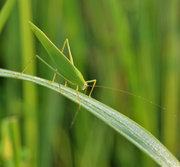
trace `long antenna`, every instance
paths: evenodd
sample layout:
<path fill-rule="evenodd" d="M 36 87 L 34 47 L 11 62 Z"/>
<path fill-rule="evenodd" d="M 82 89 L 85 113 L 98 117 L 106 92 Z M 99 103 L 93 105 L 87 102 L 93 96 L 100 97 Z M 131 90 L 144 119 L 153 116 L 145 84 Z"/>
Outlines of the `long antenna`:
<path fill-rule="evenodd" d="M 166 110 L 166 108 L 161 106 L 161 105 L 158 104 L 153 102 L 153 101 L 150 100 L 141 96 L 137 95 L 125 90 L 114 88 L 105 86 L 95 85 L 95 87 L 108 89 L 111 90 L 120 92 L 128 95 L 136 97 L 145 101 L 146 102 L 147 102 L 157 107 L 158 107 L 163 110 Z M 88 87 L 92 87 L 92 85 L 88 85 Z"/>

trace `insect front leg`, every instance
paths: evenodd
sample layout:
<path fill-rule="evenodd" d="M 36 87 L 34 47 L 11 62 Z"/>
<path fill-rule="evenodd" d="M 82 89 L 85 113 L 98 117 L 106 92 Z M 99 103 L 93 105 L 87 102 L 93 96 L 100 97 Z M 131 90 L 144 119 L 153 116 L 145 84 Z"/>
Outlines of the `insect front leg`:
<path fill-rule="evenodd" d="M 74 124 L 78 114 L 81 108 L 81 104 L 79 94 L 79 86 L 77 86 L 76 90 L 79 102 L 79 106 L 76 112 L 75 113 L 75 114 L 71 123 L 70 128 L 71 129 Z"/>
<path fill-rule="evenodd" d="M 96 84 L 96 79 L 92 80 L 86 81 L 86 83 L 93 83 L 93 85 L 89 94 L 89 97 L 91 97 L 91 95 Z"/>

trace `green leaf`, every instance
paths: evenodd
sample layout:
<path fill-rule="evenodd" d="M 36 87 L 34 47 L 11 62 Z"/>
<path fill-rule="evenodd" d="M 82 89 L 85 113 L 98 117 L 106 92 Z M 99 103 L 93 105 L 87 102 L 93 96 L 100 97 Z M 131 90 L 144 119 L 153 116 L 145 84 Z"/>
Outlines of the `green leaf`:
<path fill-rule="evenodd" d="M 5 4 L 1 10 L 0 13 L 0 34 L 2 30 L 11 12 L 16 0 L 7 0 Z"/>
<path fill-rule="evenodd" d="M 142 127 L 133 121 L 117 111 L 98 101 L 85 95 L 86 94 L 79 93 L 79 95 L 82 107 L 86 108 L 87 110 L 103 121 L 125 137 L 131 142 L 134 144 L 151 157 L 160 165 L 166 167 L 180 167 L 180 163 L 179 162 L 169 151 L 166 147 L 162 144 L 150 133 Z M 76 91 L 68 87 L 66 87 L 57 83 L 51 83 L 47 80 L 33 76 L 19 73 L 3 69 L 0 69 L 0 76 L 2 77 L 6 77 L 19 79 L 33 82 L 51 89 L 61 94 L 76 103 L 80 103 L 79 102 Z"/>

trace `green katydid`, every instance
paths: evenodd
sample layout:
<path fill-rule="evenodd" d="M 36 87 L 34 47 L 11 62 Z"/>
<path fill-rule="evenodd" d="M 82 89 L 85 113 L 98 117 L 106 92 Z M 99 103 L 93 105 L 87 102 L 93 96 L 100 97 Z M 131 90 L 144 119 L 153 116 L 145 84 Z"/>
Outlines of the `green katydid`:
<path fill-rule="evenodd" d="M 35 56 L 39 59 L 45 64 L 52 70 L 56 73 L 55 74 L 53 78 L 53 82 L 57 73 L 57 75 L 58 75 L 66 81 L 65 83 L 69 83 L 76 86 L 76 89 L 78 97 L 79 99 L 79 96 L 78 91 L 80 87 L 83 90 L 87 89 L 87 87 L 92 87 L 90 92 L 89 95 L 90 97 L 92 93 L 92 92 L 96 84 L 96 79 L 85 81 L 83 76 L 79 70 L 74 66 L 73 58 L 71 53 L 70 46 L 68 40 L 69 39 L 66 39 L 61 52 L 50 40 L 40 29 L 31 22 L 29 22 L 31 28 L 36 37 L 37 37 L 48 53 L 52 61 L 55 65 L 55 67 L 53 67 L 47 63 L 47 62 L 37 55 Z M 122 90 L 118 89 L 114 89 L 109 87 L 101 86 L 96 86 L 97 87 L 107 88 L 108 89 L 117 91 L 128 94 L 129 95 L 137 97 L 158 107 L 162 109 L 164 109 L 164 108 L 157 104 L 152 102 L 152 101 L 140 96 L 138 96 L 134 94 L 127 91 Z M 66 44 L 67 46 L 67 47 L 69 55 L 69 59 L 65 56 L 63 52 L 65 48 Z M 22 73 L 27 69 L 27 66 L 26 66 Z M 88 83 L 93 83 L 93 85 L 88 85 Z"/>
<path fill-rule="evenodd" d="M 38 55 L 37 58 L 39 59 L 55 72 L 55 74 L 59 75 L 62 78 L 67 82 L 71 84 L 76 86 L 77 96 L 79 88 L 83 90 L 84 90 L 88 87 L 88 83 L 93 83 L 93 85 L 89 94 L 90 97 L 91 95 L 96 83 L 96 79 L 92 80 L 86 81 L 80 71 L 74 66 L 73 57 L 72 57 L 70 48 L 69 44 L 68 39 L 66 39 L 61 52 L 50 40 L 40 29 L 31 22 L 29 22 L 31 28 L 36 37 L 37 37 L 48 53 L 52 61 L 55 65 L 55 68 L 51 66 L 41 58 Z M 69 55 L 69 59 L 65 56 L 63 52 L 66 45 L 67 45 Z M 53 79 L 54 81 L 54 76 Z"/>

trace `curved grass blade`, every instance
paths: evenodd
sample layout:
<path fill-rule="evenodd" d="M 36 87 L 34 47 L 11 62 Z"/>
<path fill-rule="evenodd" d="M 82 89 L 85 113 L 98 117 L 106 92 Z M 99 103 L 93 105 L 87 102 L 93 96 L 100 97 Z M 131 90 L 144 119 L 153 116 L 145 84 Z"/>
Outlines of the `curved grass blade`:
<path fill-rule="evenodd" d="M 117 111 L 98 101 L 85 95 L 86 94 L 79 93 L 79 97 L 81 102 L 81 105 L 89 111 L 114 129 L 125 137 L 131 142 L 139 148 L 146 153 L 160 165 L 164 167 L 180 167 L 180 164 L 178 160 L 171 154 L 167 148 L 163 145 L 150 133 L 142 127 L 133 121 Z M 6 77 L 19 79 L 33 82 L 51 89 L 57 92 L 61 91 L 62 95 L 75 102 L 75 103 L 79 103 L 79 99 L 78 99 L 76 91 L 70 88 L 62 86 L 57 83 L 51 83 L 48 81 L 44 79 L 33 76 L 22 74 L 21 77 L 14 77 L 21 74 L 19 73 L 8 70 L 2 69 L 0 69 L 0 76 L 2 77 Z"/>
<path fill-rule="evenodd" d="M 7 0 L 5 4 L 1 10 L 0 11 L 0 34 L 2 30 L 11 12 L 16 0 Z"/>

